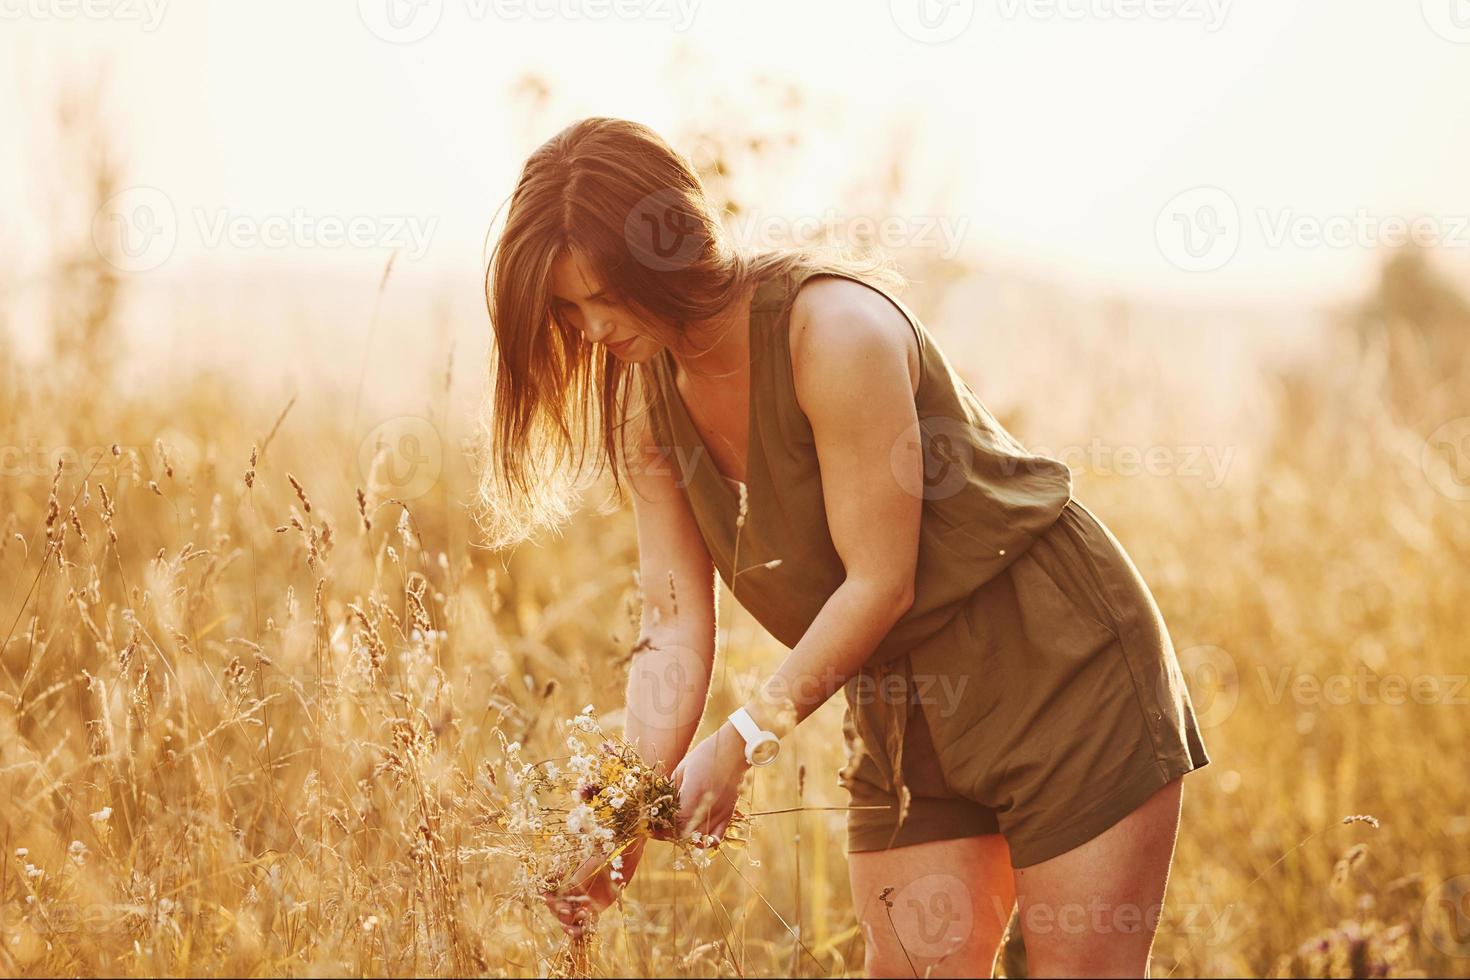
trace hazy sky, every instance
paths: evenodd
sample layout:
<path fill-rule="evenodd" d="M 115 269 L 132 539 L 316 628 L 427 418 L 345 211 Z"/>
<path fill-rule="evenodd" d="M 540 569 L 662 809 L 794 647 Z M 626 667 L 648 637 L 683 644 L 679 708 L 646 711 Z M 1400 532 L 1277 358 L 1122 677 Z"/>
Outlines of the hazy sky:
<path fill-rule="evenodd" d="M 1371 270 L 1373 246 L 1410 230 L 1470 269 L 1470 3 L 1465 0 L 993 0 L 497 0 L 265 0 L 171 3 L 161 0 L 0 0 L 0 124 L 11 138 L 0 144 L 0 241 L 15 280 L 41 262 L 47 212 L 40 200 L 55 176 L 50 106 L 59 83 L 106 64 L 108 113 L 137 187 L 119 220 L 173 224 L 165 262 L 140 254 L 139 278 L 249 258 L 378 270 L 396 245 L 403 265 L 457 277 L 477 267 L 486 228 L 529 147 L 581 114 L 625 115 L 663 128 L 691 118 L 717 96 L 738 103 L 757 72 L 797 82 L 812 96 L 808 156 L 790 165 L 766 206 L 779 219 L 824 212 L 837 175 L 861 174 L 901 123 L 916 143 L 911 160 L 921 193 L 895 231 L 1076 283 L 1213 301 L 1320 299 L 1357 291 Z M 554 95 L 545 117 L 519 126 L 507 94 L 511 80 L 531 69 L 550 78 Z M 668 67 L 678 45 L 701 71 L 676 80 Z M 337 240 L 355 222 L 356 248 Z"/>

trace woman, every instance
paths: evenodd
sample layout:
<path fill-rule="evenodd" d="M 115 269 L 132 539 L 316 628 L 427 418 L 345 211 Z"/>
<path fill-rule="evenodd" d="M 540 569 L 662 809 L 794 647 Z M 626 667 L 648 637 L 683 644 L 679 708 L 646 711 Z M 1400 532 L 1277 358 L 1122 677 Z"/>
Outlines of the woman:
<path fill-rule="evenodd" d="M 497 341 L 481 519 L 493 545 L 509 544 L 571 515 L 593 431 L 603 460 L 633 485 L 644 599 L 640 648 L 629 676 L 625 734 L 646 757 L 674 767 L 687 826 L 721 836 L 748 767 L 766 762 L 799 723 L 841 687 L 849 764 L 840 777 L 854 799 L 847 826 L 852 894 L 866 937 L 868 974 L 988 975 L 1004 927 L 1018 901 L 1031 974 L 1144 975 L 1179 825 L 1182 775 L 1208 762 L 1161 613 L 1121 544 L 1073 495 L 1067 465 L 1026 451 L 993 417 L 949 364 L 924 326 L 884 287 L 889 270 L 805 249 L 748 255 L 730 245 L 692 167 L 651 129 L 625 120 L 588 117 L 553 137 L 527 160 L 487 272 L 487 301 Z M 693 749 L 715 654 L 715 570 L 743 606 L 792 651 L 748 703 Z M 577 932 L 636 871 L 637 850 L 609 871 L 590 861 L 549 904 Z"/>

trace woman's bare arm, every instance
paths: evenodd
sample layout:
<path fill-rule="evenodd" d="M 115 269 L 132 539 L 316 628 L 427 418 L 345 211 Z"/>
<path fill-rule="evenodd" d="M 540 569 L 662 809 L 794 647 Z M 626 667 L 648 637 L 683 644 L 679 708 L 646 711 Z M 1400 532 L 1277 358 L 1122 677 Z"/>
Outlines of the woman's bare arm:
<path fill-rule="evenodd" d="M 669 775 L 688 751 L 703 712 L 711 675 L 715 643 L 715 570 L 684 495 L 678 454 L 661 454 L 649 435 L 644 413 L 633 424 L 638 427 L 633 458 L 625 461 L 634 501 L 643 599 L 640 631 L 630 665 L 626 693 L 624 736 L 647 762 Z M 545 894 L 549 907 L 571 934 L 580 935 L 589 913 L 598 913 L 612 902 L 641 862 L 646 840 L 641 837 L 620 856 L 616 873 L 604 854 L 592 854 L 559 889 Z"/>
<path fill-rule="evenodd" d="M 791 325 L 797 399 L 815 435 L 829 531 L 847 573 L 792 651 L 746 705 L 754 719 L 783 736 L 857 673 L 873 650 L 912 603 L 923 500 L 909 488 L 922 486 L 923 460 L 918 437 L 913 382 L 917 348 L 905 317 L 881 295 L 847 280 L 817 281 L 803 287 L 792 309 Z"/>
<path fill-rule="evenodd" d="M 744 705 L 756 723 L 780 736 L 785 735 L 859 671 L 879 643 L 912 604 L 922 506 L 923 463 L 918 436 L 909 344 L 917 348 L 905 319 L 886 299 L 856 283 L 799 292 L 791 317 L 796 395 L 814 433 L 829 531 L 846 573 L 787 657 Z M 681 826 L 718 838 L 723 836 L 736 804 L 742 774 L 749 769 L 740 734 L 729 719 L 715 732 L 689 751 L 672 773 L 681 797 Z"/>
<path fill-rule="evenodd" d="M 682 487 L 687 479 L 681 456 L 655 444 L 643 413 L 634 464 L 629 467 L 637 528 L 642 606 L 640 635 L 630 667 L 627 687 L 625 735 L 647 760 L 654 761 L 668 774 L 684 756 L 695 735 L 706 701 L 715 651 L 716 584 L 714 567 Z"/>

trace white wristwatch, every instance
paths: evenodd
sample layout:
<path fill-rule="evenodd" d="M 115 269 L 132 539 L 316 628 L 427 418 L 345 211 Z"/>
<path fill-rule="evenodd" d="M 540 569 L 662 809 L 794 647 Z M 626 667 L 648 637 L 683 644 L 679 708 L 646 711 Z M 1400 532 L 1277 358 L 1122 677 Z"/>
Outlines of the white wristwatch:
<path fill-rule="evenodd" d="M 766 766 L 774 762 L 779 752 L 780 744 L 778 737 L 773 733 L 760 728 L 745 709 L 741 707 L 728 716 L 730 720 L 745 741 L 745 758 L 752 766 Z"/>

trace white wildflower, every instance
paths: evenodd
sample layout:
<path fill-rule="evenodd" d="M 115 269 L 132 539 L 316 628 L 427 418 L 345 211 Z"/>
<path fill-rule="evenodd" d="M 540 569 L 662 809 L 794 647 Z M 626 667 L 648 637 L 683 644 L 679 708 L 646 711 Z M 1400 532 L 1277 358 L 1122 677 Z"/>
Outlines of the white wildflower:
<path fill-rule="evenodd" d="M 569 812 L 567 819 L 568 828 L 572 833 L 581 834 L 593 829 L 595 825 L 594 815 L 591 807 L 586 804 L 580 804 Z"/>

